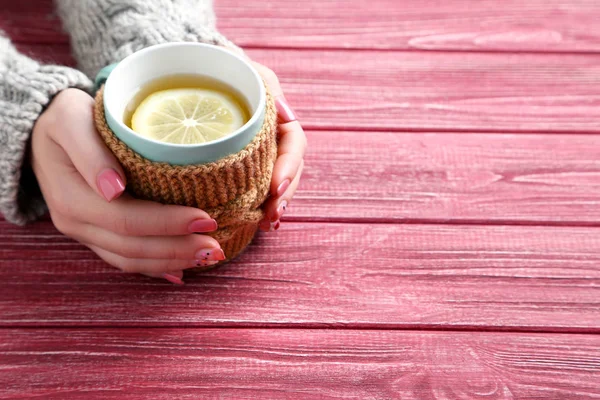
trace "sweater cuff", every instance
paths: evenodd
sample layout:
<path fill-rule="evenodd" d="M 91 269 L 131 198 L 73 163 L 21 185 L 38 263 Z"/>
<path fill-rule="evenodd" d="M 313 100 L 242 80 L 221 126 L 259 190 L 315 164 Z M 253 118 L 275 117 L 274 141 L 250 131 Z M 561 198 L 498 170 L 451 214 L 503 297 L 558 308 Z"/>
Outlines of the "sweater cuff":
<path fill-rule="evenodd" d="M 92 80 L 103 67 L 120 61 L 135 52 L 154 45 L 171 42 L 198 42 L 228 47 L 243 55 L 243 51 L 224 37 L 216 28 L 216 21 L 211 0 L 57 0 L 58 10 L 66 29 L 70 33 L 72 47 L 80 69 Z"/>
<path fill-rule="evenodd" d="M 36 121 L 55 95 L 67 88 L 78 88 L 91 93 L 92 83 L 82 72 L 66 67 L 56 66 L 44 66 L 14 51 L 6 65 L 0 84 L 0 211 L 8 221 L 21 225 L 37 218 L 46 212 L 46 206 L 27 158 L 30 136 Z"/>

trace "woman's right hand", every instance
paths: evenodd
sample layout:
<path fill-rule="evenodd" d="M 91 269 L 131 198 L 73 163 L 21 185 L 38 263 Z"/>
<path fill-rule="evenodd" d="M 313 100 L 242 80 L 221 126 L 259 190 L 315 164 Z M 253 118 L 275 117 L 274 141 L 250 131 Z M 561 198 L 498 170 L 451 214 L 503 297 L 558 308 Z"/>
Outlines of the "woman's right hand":
<path fill-rule="evenodd" d="M 77 89 L 67 89 L 57 95 L 36 122 L 32 136 L 32 166 L 49 209 L 52 220 L 58 230 L 87 246 L 108 263 L 126 272 L 140 273 L 155 277 L 162 277 L 174 283 L 182 283 L 183 270 L 191 267 L 212 265 L 225 258 L 218 242 L 209 236 L 195 234 L 217 230 L 217 224 L 206 212 L 195 208 L 169 205 L 135 199 L 123 193 L 125 188 L 125 176 L 117 160 L 105 145 L 96 131 L 93 121 L 93 110 L 94 100 L 86 93 Z"/>

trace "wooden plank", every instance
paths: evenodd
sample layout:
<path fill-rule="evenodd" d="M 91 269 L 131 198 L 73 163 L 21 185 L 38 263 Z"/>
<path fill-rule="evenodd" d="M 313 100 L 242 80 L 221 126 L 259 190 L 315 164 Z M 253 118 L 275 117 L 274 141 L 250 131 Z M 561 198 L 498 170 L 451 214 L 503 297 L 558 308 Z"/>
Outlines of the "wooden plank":
<path fill-rule="evenodd" d="M 341 0 L 309 0 L 305 1 L 287 0 L 239 3 L 235 0 L 216 0 L 215 5 L 220 30 L 234 42 L 246 47 L 324 48 L 421 50 L 484 51 L 591 52 L 600 50 L 600 28 L 597 23 L 600 18 L 600 8 L 595 0 L 530 0 L 526 2 L 518 0 L 506 0 L 499 6 L 498 0 L 459 0 L 441 3 L 436 0 L 365 0 L 348 2 Z M 10 0 L 0 0 L 0 26 L 18 41 L 45 43 L 67 42 L 67 38 L 60 30 L 60 22 L 53 14 L 51 0 L 17 2 Z"/>
<path fill-rule="evenodd" d="M 463 134 L 401 134 L 385 132 L 320 132 L 308 131 L 309 148 L 305 158 L 306 167 L 300 187 L 284 218 L 289 221 L 400 222 L 423 223 L 474 223 L 579 225 L 598 226 L 600 221 L 600 137 L 596 135 L 525 135 Z"/>
<path fill-rule="evenodd" d="M 599 226 L 600 222 L 600 135 L 590 135 L 410 134 L 382 132 L 307 131 L 309 146 L 305 159 L 306 167 L 300 187 L 284 218 L 288 221 L 330 221 L 363 222 L 541 224 Z"/>
<path fill-rule="evenodd" d="M 459 226 L 425 225 L 286 223 L 275 233 L 261 235 L 243 256 L 230 264 L 202 274 L 189 274 L 183 287 L 144 277 L 123 275 L 100 261 L 90 252 L 59 235 L 47 221 L 30 228 L 19 228 L 3 222 L 0 228 L 0 273 L 5 279 L 0 294 L 0 326 L 223 326 L 366 327 L 389 328 L 511 329 L 538 331 L 600 332 L 600 236 L 595 228 L 503 226 Z"/>
<path fill-rule="evenodd" d="M 235 0 L 217 0 L 215 4 L 220 26 L 223 32 L 241 46 L 266 47 L 272 46 L 302 48 L 301 47 L 404 50 L 408 49 L 468 51 L 562 51 L 571 52 L 600 50 L 600 29 L 597 23 L 600 18 L 600 8 L 595 0 L 568 1 L 564 0 L 529 0 L 525 2 L 518 0 L 485 0 L 481 1 L 465 0 L 442 2 L 435 0 L 355 0 L 350 2 L 342 0 L 312 0 L 300 2 L 293 0 L 265 2 L 246 2 L 243 7 Z"/>
<path fill-rule="evenodd" d="M 0 330 L 0 386 L 5 388 L 0 398 L 122 399 L 125 393 L 128 399 L 219 398 L 285 399 L 293 398 L 348 399 L 463 399 L 481 398 L 506 399 L 598 399 L 600 393 L 600 335 L 427 332 L 316 330 L 178 329 L 24 330 Z"/>
<path fill-rule="evenodd" d="M 600 135 L 557 135 L 443 134 L 403 134 L 384 132 L 308 131 L 307 135 L 309 146 L 305 159 L 306 167 L 300 188 L 285 217 L 293 220 L 322 221 L 449 222 L 532 224 L 562 224 L 597 225 L 600 219 Z"/>
<path fill-rule="evenodd" d="M 2 12 L 0 15 L 0 30 L 4 31 L 14 42 L 43 43 L 51 44 L 56 43 L 68 43 L 68 36 L 63 32 L 61 22 L 54 10 L 53 0 L 26 0 L 17 2 L 9 0 L 0 0 L 0 9 Z"/>
<path fill-rule="evenodd" d="M 600 132 L 600 65 L 595 55 L 441 53 L 369 51 L 255 50 L 248 53 L 252 58 L 269 66 L 279 75 L 286 95 L 305 127 L 318 129 L 379 130 L 408 130 L 483 131 L 504 132 L 534 131 L 551 132 Z"/>
<path fill-rule="evenodd" d="M 403 53 L 379 51 L 251 50 L 247 53 L 254 59 L 272 67 L 280 77 L 286 96 L 297 113 L 304 127 L 310 129 L 351 130 L 483 132 L 600 132 L 600 64 L 597 57 L 592 55 L 443 53 Z M 63 63 L 73 62 L 67 46 L 21 45 L 21 49 L 34 53 L 43 59 Z"/>

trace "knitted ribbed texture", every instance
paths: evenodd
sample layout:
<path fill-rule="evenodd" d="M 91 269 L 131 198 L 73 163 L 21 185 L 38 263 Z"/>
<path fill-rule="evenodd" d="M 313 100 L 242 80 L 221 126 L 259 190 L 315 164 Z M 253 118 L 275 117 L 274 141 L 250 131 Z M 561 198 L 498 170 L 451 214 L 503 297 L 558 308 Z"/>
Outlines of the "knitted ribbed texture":
<path fill-rule="evenodd" d="M 9 221 L 20 224 L 36 219 L 46 211 L 46 207 L 28 162 L 25 158 L 30 136 L 36 121 L 55 95 L 65 89 L 73 87 L 92 91 L 92 82 L 78 70 L 52 65 L 43 65 L 19 53 L 7 38 L 0 33 L 0 213 Z"/>
<path fill-rule="evenodd" d="M 215 26 L 216 20 L 211 0 L 56 0 L 58 11 L 71 38 L 71 45 L 81 70 L 89 76 L 94 77 L 102 67 L 122 60 L 129 55 L 149 46 L 171 42 L 198 42 L 219 45 L 243 52 L 217 31 Z"/>
<path fill-rule="evenodd" d="M 201 208 L 218 221 L 219 229 L 210 235 L 219 241 L 229 261 L 234 258 L 250 243 L 256 232 L 260 221 L 265 216 L 261 207 L 267 198 L 274 164 L 277 154 L 276 129 L 277 114 L 271 94 L 267 93 L 267 107 L 263 127 L 250 144 L 240 152 L 211 163 L 199 165 L 179 166 L 149 161 L 132 150 L 116 137 L 107 125 L 104 114 L 103 101 L 103 90 L 99 90 L 96 98 L 95 115 L 96 127 L 109 148 L 116 156 L 123 167 L 127 176 L 128 189 L 135 197 L 170 204 L 182 205 Z"/>

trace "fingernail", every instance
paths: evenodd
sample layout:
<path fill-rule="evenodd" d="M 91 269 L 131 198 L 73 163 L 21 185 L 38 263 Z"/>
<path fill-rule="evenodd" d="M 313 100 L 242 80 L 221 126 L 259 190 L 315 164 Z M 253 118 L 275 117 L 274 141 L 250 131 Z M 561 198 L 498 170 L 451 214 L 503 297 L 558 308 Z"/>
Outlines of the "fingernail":
<path fill-rule="evenodd" d="M 184 285 L 184 282 L 179 278 L 171 274 L 167 273 L 163 273 L 162 276 L 165 279 L 170 282 L 174 284 L 180 285 Z"/>
<path fill-rule="evenodd" d="M 224 253 L 222 249 L 216 249 L 212 248 L 214 249 L 203 249 L 197 252 L 195 256 L 195 258 L 201 261 L 218 261 L 225 260 L 226 258 Z"/>
<path fill-rule="evenodd" d="M 205 260 L 197 260 L 197 262 L 196 266 L 198 266 L 202 267 L 215 265 L 220 262 L 216 260 L 211 261 Z"/>
<path fill-rule="evenodd" d="M 193 221 L 192 221 L 188 227 L 188 230 L 192 233 L 199 233 L 212 232 L 218 229 L 218 225 L 215 219 L 198 219 Z"/>
<path fill-rule="evenodd" d="M 115 170 L 111 169 L 106 169 L 98 175 L 97 180 L 97 184 L 100 191 L 108 202 L 112 201 L 114 199 L 120 195 L 125 190 L 125 186 L 119 174 Z"/>
<path fill-rule="evenodd" d="M 277 190 L 277 196 L 280 197 L 282 196 L 290 185 L 290 180 L 288 179 L 284 180 L 279 186 Z"/>
<path fill-rule="evenodd" d="M 284 96 L 279 96 L 275 101 L 276 108 L 279 116 L 280 122 L 285 123 L 291 122 L 297 120 L 294 113 Z"/>
<path fill-rule="evenodd" d="M 280 225 L 280 221 L 278 220 L 274 222 L 270 222 L 270 223 L 268 231 L 271 232 L 279 229 Z"/>
<path fill-rule="evenodd" d="M 279 205 L 277 209 L 277 220 L 281 219 L 287 208 L 287 201 L 285 200 L 283 200 Z"/>

